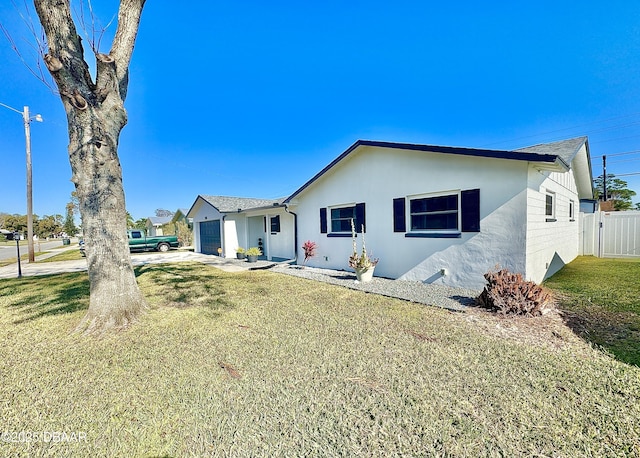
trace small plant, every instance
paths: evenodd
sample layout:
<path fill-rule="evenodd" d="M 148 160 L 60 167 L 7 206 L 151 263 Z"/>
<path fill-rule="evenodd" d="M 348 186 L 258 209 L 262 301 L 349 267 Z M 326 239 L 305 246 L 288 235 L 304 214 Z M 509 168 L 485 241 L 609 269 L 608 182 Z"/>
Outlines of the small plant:
<path fill-rule="evenodd" d="M 524 280 L 521 274 L 514 274 L 505 269 L 487 272 L 484 276 L 488 283 L 481 294 L 476 299 L 476 304 L 481 307 L 486 308 L 504 315 L 516 315 L 535 316 L 542 315 L 544 310 L 554 306 L 554 300 L 550 291 L 534 282 Z"/>
<path fill-rule="evenodd" d="M 251 247 L 245 251 L 245 254 L 248 256 L 260 256 L 262 255 L 262 251 L 257 247 Z"/>
<path fill-rule="evenodd" d="M 304 243 L 302 247 L 304 251 L 305 256 L 304 257 L 303 265 L 305 265 L 308 260 L 316 255 L 316 252 L 317 246 L 315 242 L 309 240 Z"/>
<path fill-rule="evenodd" d="M 246 250 L 242 247 L 238 247 L 237 249 L 236 247 L 236 253 L 239 254 L 245 254 Z"/>
<path fill-rule="evenodd" d="M 364 225 L 362 225 L 362 250 L 360 254 L 358 254 L 356 242 L 356 233 L 353 219 L 351 219 L 351 224 L 353 248 L 353 252 L 349 258 L 349 266 L 355 270 L 366 271 L 376 266 L 379 260 L 379 259 L 370 257 L 367 252 L 366 249 Z"/>

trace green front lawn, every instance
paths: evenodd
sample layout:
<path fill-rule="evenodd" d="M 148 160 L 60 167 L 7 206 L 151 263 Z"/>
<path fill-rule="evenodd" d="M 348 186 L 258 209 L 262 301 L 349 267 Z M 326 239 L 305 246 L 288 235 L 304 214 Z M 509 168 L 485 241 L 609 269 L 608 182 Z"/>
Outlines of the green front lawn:
<path fill-rule="evenodd" d="M 567 324 L 580 336 L 608 350 L 621 360 L 640 367 L 640 259 L 616 259 L 589 257 L 579 257 L 545 282 L 545 285 L 560 293 L 561 307 L 564 311 Z"/>
<path fill-rule="evenodd" d="M 0 442 L 1 456 L 485 456 L 640 456 L 640 368 L 623 364 L 577 338 L 558 317 L 504 319 L 480 310 L 456 313 L 265 271 L 232 274 L 198 264 L 148 265 L 137 269 L 138 279 L 151 308 L 130 330 L 97 340 L 71 333 L 89 304 L 87 273 L 0 280 L 0 409 L 1 431 L 38 433 L 49 442 Z M 51 431 L 64 432 L 69 442 L 52 442 Z"/>
<path fill-rule="evenodd" d="M 84 259 L 76 243 L 76 248 L 66 250 L 56 255 L 37 262 L 54 262 L 74 260 Z"/>

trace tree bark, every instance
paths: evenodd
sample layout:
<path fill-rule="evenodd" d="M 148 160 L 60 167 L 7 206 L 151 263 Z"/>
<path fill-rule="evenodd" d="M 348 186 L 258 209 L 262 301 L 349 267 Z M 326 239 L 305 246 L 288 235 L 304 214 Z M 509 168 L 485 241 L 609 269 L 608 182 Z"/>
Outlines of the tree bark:
<path fill-rule="evenodd" d="M 132 323 L 147 305 L 138 287 L 131 262 L 126 231 L 126 209 L 121 167 L 117 153 L 120 133 L 128 120 L 124 106 L 128 83 L 128 69 L 145 0 L 121 0 L 116 34 L 109 54 L 96 53 L 96 80 L 92 80 L 81 42 L 70 11 L 70 0 L 33 0 L 46 36 L 48 49 L 44 60 L 57 85 L 68 120 L 69 142 L 68 152 L 72 171 L 72 181 L 76 187 L 83 227 L 90 285 L 90 303 L 88 312 L 76 329 L 87 333 L 100 334 L 111 329 L 122 329 Z"/>

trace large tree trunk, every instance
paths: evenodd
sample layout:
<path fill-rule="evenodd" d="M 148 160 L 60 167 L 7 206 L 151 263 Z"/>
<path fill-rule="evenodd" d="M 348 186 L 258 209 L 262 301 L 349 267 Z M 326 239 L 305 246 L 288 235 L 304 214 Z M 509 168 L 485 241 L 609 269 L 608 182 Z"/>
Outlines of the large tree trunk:
<path fill-rule="evenodd" d="M 120 329 L 130 324 L 145 307 L 145 301 L 137 285 L 131 262 L 126 233 L 126 210 L 121 168 L 117 152 L 120 133 L 127 121 L 124 105 L 128 82 L 128 68 L 137 32 L 144 0 L 121 0 L 117 29 L 111 51 L 107 55 L 96 52 L 97 75 L 94 83 L 84 58 L 82 45 L 71 16 L 69 0 L 33 0 L 47 38 L 48 51 L 45 57 L 45 62 L 57 85 L 67 115 L 69 135 L 69 157 L 73 173 L 72 180 L 76 187 L 85 239 L 90 285 L 90 307 L 77 329 L 90 333 L 101 333 L 112 328 Z"/>

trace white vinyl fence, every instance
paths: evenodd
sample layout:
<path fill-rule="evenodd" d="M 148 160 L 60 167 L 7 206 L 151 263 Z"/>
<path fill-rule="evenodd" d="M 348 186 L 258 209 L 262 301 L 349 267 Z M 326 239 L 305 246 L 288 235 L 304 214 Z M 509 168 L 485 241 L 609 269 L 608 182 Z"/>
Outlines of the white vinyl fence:
<path fill-rule="evenodd" d="M 596 212 L 591 214 L 580 213 L 580 254 L 601 257 L 640 257 L 640 211 L 625 211 L 623 212 Z"/>

